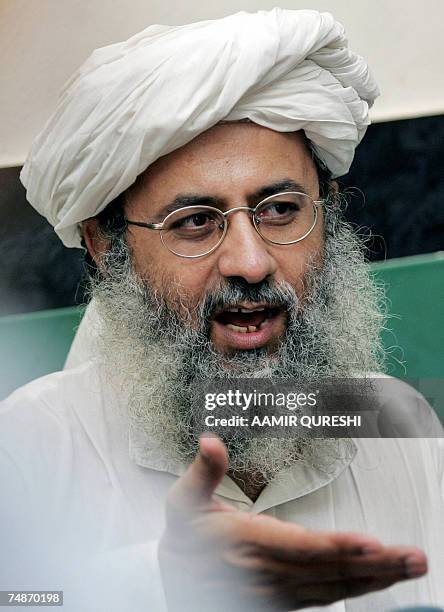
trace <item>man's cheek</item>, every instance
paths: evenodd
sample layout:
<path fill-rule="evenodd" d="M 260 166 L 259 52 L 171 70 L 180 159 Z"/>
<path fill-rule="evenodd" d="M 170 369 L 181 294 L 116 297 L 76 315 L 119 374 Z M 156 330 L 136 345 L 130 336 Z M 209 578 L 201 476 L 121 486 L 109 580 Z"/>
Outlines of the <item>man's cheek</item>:
<path fill-rule="evenodd" d="M 150 283 L 156 292 L 158 296 L 162 298 L 169 309 L 183 319 L 188 321 L 196 319 L 196 313 L 202 297 L 199 293 L 196 295 L 177 274 L 172 274 L 155 268 L 150 274 L 151 279 Z"/>

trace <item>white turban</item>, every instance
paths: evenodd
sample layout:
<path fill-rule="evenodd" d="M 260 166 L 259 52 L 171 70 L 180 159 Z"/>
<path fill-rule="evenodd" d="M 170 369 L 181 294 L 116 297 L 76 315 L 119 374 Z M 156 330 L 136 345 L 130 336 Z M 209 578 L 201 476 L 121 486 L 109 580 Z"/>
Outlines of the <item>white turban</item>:
<path fill-rule="evenodd" d="M 126 41 L 96 50 L 65 85 L 55 111 L 34 143 L 21 175 L 30 203 L 51 223 L 66 246 L 80 247 L 80 222 L 97 214 L 135 181 L 137 176 L 158 158 L 180 147 L 222 120 L 232 121 L 246 118 L 260 125 L 281 132 L 304 130 L 321 159 L 335 176 L 347 173 L 356 148 L 369 124 L 368 110 L 379 92 L 364 60 L 348 49 L 343 28 L 330 14 L 307 10 L 275 9 L 251 14 L 243 12 L 221 19 L 174 27 L 153 25 Z"/>

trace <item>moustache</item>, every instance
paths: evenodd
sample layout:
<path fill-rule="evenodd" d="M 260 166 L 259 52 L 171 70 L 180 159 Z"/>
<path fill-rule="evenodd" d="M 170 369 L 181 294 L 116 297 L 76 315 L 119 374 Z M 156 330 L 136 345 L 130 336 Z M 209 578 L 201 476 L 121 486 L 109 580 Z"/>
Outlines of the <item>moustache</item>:
<path fill-rule="evenodd" d="M 224 310 L 237 307 L 243 303 L 259 304 L 270 309 L 280 309 L 290 312 L 292 311 L 297 312 L 299 305 L 299 300 L 294 289 L 289 283 L 285 282 L 278 283 L 275 281 L 265 279 L 259 283 L 251 284 L 241 278 L 232 278 L 227 280 L 216 288 L 208 292 L 202 301 L 198 309 L 198 315 L 200 320 L 209 324 L 216 314 Z"/>

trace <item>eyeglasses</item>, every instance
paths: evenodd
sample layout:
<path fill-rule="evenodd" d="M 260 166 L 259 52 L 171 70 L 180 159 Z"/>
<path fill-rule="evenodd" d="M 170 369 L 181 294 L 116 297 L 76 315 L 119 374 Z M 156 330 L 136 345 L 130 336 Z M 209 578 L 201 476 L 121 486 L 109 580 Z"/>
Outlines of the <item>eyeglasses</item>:
<path fill-rule="evenodd" d="M 268 243 L 280 245 L 290 245 L 300 242 L 310 234 L 316 225 L 318 214 L 318 207 L 324 200 L 314 200 L 305 193 L 295 192 L 284 192 L 270 196 L 259 202 L 255 208 L 241 206 L 232 208 L 224 212 L 214 207 L 202 205 L 183 207 L 167 215 L 162 223 L 147 223 L 126 219 L 127 224 L 159 231 L 161 240 L 165 247 L 175 255 L 186 258 L 198 258 L 212 253 L 222 242 L 228 230 L 228 215 L 238 211 L 245 211 L 251 214 L 254 227 L 258 234 Z"/>

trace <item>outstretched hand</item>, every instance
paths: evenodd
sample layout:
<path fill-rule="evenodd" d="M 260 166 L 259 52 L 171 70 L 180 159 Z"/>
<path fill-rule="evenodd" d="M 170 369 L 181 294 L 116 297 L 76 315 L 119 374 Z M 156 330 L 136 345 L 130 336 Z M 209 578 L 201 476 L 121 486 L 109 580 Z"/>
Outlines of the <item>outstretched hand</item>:
<path fill-rule="evenodd" d="M 200 441 L 200 451 L 184 475 L 177 480 L 168 496 L 166 512 L 167 525 L 159 546 L 159 559 L 168 605 L 170 612 L 227 610 L 249 612 L 262 610 L 289 611 L 315 605 L 322 605 L 389 587 L 397 582 L 423 575 L 428 570 L 425 554 L 413 546 L 385 546 L 374 538 L 362 534 L 312 531 L 300 525 L 281 521 L 271 516 L 242 512 L 214 497 L 213 493 L 228 469 L 227 451 L 222 441 L 215 437 L 203 436 Z"/>

